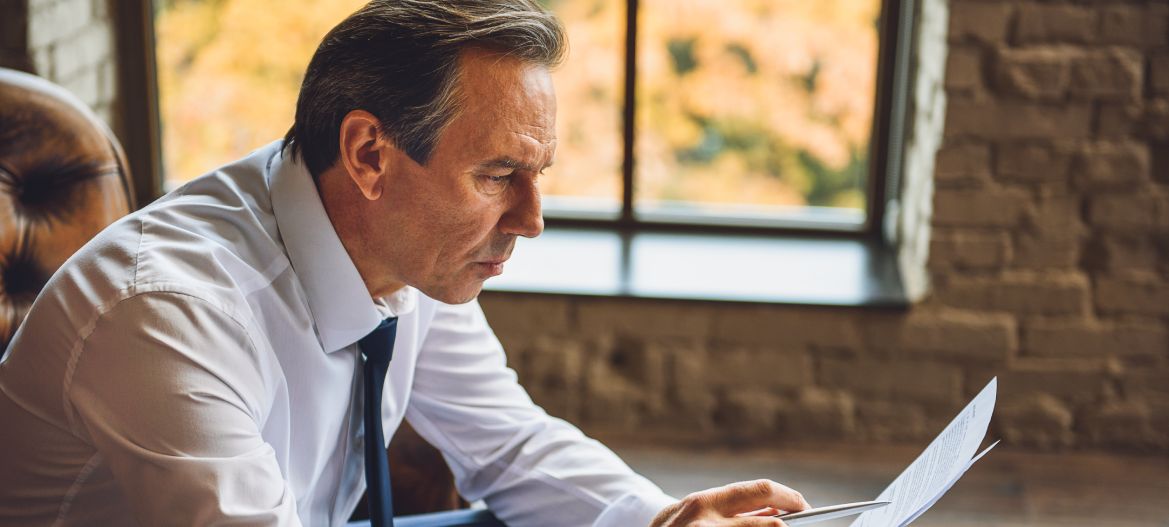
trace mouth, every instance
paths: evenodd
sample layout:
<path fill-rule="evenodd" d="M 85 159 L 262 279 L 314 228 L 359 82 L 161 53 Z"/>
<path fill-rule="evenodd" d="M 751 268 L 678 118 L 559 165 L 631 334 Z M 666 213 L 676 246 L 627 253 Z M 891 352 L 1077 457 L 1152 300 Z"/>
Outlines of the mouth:
<path fill-rule="evenodd" d="M 507 257 L 500 258 L 473 262 L 473 266 L 482 274 L 485 275 L 484 278 L 488 278 L 502 274 Z"/>

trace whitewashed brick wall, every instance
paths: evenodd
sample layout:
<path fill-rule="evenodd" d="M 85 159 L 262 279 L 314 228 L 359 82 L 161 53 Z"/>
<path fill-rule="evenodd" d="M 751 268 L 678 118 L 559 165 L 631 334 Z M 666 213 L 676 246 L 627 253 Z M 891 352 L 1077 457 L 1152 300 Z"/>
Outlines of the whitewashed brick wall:
<path fill-rule="evenodd" d="M 934 185 L 935 158 L 942 142 L 947 98 L 944 86 L 948 47 L 949 2 L 945 0 L 919 0 L 916 4 L 917 23 L 912 64 L 911 96 L 907 113 L 910 119 L 907 126 L 900 196 L 895 209 L 896 235 L 891 238 L 899 245 L 899 267 L 907 295 L 913 301 L 919 300 L 926 294 L 929 285 L 928 264 Z"/>
<path fill-rule="evenodd" d="M 36 73 L 68 89 L 94 110 L 107 124 L 112 124 L 112 113 L 117 94 L 117 66 L 114 51 L 115 46 L 113 25 L 108 2 L 116 0 L 28 0 L 28 48 Z"/>

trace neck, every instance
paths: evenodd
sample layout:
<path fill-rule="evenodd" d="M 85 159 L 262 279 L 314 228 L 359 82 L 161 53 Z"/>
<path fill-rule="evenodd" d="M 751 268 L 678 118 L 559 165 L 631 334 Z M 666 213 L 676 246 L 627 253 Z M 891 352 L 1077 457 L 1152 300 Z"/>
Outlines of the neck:
<path fill-rule="evenodd" d="M 367 200 L 351 183 L 343 168 L 338 164 L 324 171 L 315 181 L 318 192 L 327 215 L 339 239 L 365 284 L 373 299 L 386 297 L 403 288 L 406 284 L 392 278 L 390 273 L 376 263 L 380 261 L 361 235 L 362 225 L 366 224 L 361 214 L 362 206 Z"/>

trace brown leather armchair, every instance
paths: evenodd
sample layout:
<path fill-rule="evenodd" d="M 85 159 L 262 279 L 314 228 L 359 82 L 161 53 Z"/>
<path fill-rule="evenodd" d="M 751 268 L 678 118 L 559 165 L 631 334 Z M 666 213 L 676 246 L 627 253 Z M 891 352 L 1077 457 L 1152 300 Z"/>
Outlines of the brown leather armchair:
<path fill-rule="evenodd" d="M 134 208 L 130 178 L 123 151 L 111 131 L 82 103 L 66 90 L 41 78 L 12 70 L 0 68 L 0 351 L 6 347 L 36 296 L 47 280 L 66 259 L 102 229 Z"/>

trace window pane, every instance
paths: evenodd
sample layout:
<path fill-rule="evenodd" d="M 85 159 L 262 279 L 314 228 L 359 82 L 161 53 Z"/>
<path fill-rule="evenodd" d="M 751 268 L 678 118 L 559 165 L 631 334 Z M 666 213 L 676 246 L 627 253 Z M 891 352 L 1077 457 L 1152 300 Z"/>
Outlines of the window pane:
<path fill-rule="evenodd" d="M 546 210 L 549 215 L 568 212 L 596 212 L 612 217 L 620 210 L 622 189 L 621 170 L 622 153 L 621 120 L 624 76 L 625 0 L 544 0 L 544 4 L 560 17 L 568 34 L 570 52 L 566 62 L 553 73 L 558 102 L 557 121 L 558 146 L 555 165 L 541 183 Z"/>
<path fill-rule="evenodd" d="M 315 0 L 293 10 L 275 0 L 161 0 L 156 2 L 157 54 L 166 184 L 169 189 L 285 134 L 293 119 L 296 98 L 305 67 L 321 38 L 339 21 L 364 4 L 365 0 Z M 615 214 L 621 207 L 621 112 L 624 46 L 624 0 L 548 0 L 544 2 L 562 18 L 570 35 L 571 57 L 554 75 L 559 98 L 557 163 L 542 183 L 548 208 Z M 240 50 L 271 50 L 262 54 Z"/>
<path fill-rule="evenodd" d="M 880 0 L 643 0 L 639 17 L 637 112 L 636 210 L 642 219 L 699 219 L 708 215 L 759 220 L 788 218 L 805 221 L 852 224 L 863 222 L 877 59 Z"/>
<path fill-rule="evenodd" d="M 155 0 L 156 42 L 165 185 L 169 189 L 284 135 L 293 122 L 296 99 L 305 68 L 322 37 L 338 22 L 364 4 L 364 0 L 317 0 L 296 4 L 295 9 L 278 0 Z"/>

